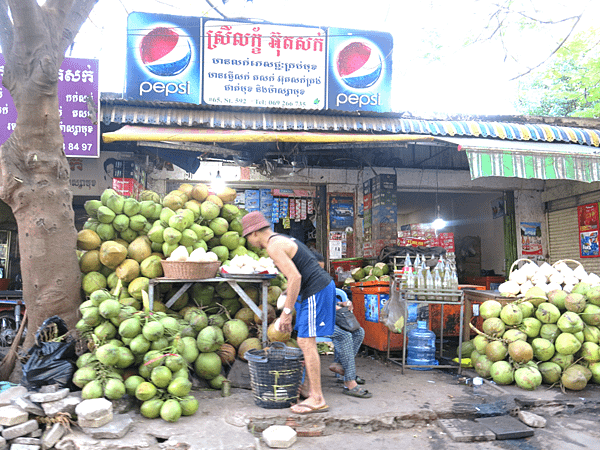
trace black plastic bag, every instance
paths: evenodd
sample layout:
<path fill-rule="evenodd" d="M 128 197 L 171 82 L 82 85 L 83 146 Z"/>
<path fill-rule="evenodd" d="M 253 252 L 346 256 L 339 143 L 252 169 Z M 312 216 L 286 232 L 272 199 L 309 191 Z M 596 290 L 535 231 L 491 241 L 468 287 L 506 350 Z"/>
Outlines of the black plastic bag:
<path fill-rule="evenodd" d="M 42 340 L 49 329 L 55 331 L 57 337 L 63 336 L 68 330 L 65 322 L 59 316 L 52 316 L 41 325 L 36 334 L 36 343 L 28 352 L 29 358 L 23 368 L 24 381 L 29 389 L 37 389 L 45 385 L 58 384 L 61 388 L 72 387 L 72 378 L 76 365 L 75 340 L 65 338 L 57 342 L 51 341 L 47 342 Z"/>

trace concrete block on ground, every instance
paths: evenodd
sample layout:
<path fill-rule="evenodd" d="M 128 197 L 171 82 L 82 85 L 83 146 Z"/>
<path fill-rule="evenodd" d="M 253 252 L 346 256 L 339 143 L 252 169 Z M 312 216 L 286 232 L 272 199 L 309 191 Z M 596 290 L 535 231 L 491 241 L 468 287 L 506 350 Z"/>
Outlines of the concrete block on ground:
<path fill-rule="evenodd" d="M 284 425 L 273 425 L 264 430 L 262 434 L 263 439 L 268 446 L 272 448 L 288 448 L 295 443 L 297 439 L 297 435 L 296 431 L 292 428 L 288 426 Z"/>
<path fill-rule="evenodd" d="M 485 426 L 495 434 L 497 440 L 510 439 L 518 439 L 533 436 L 534 432 L 533 430 L 515 418 L 507 415 L 499 416 L 474 419 L 479 423 Z"/>
<path fill-rule="evenodd" d="M 2 437 L 7 440 L 14 439 L 18 437 L 25 436 L 39 428 L 38 422 L 33 419 L 14 426 L 5 428 L 2 432 Z"/>
<path fill-rule="evenodd" d="M 75 410 L 77 405 L 82 402 L 81 396 L 73 393 L 68 395 L 60 400 L 42 403 L 43 412 L 46 416 L 51 417 L 55 417 L 59 413 L 68 413 L 74 416 Z"/>
<path fill-rule="evenodd" d="M 51 393 L 59 391 L 61 389 L 59 385 L 60 384 L 55 383 L 55 384 L 48 385 L 44 385 L 39 388 L 38 392 L 41 393 Z"/>
<path fill-rule="evenodd" d="M 36 445 L 40 446 L 42 441 L 38 438 L 24 437 L 20 437 L 15 439 L 12 441 L 13 446 L 15 444 L 32 445 Z"/>
<path fill-rule="evenodd" d="M 27 394 L 28 389 L 21 385 L 17 385 L 19 386 L 14 386 L 0 393 L 0 407 L 10 405 L 12 400 L 16 398 L 21 397 Z"/>
<path fill-rule="evenodd" d="M 57 401 L 66 397 L 70 392 L 69 388 L 65 388 L 52 392 L 46 392 L 30 393 L 29 398 L 32 402 L 41 403 L 52 402 Z"/>
<path fill-rule="evenodd" d="M 39 428 L 31 432 L 27 435 L 28 437 L 39 438 L 42 436 L 42 430 Z"/>
<path fill-rule="evenodd" d="M 128 414 L 114 414 L 111 422 L 99 427 L 93 428 L 83 428 L 83 431 L 90 436 L 97 439 L 115 439 L 122 438 L 130 430 L 133 425 L 133 420 Z"/>
<path fill-rule="evenodd" d="M 12 401 L 12 404 L 31 414 L 41 416 L 45 416 L 44 410 L 37 404 L 33 402 L 26 396 L 22 396 L 17 398 Z"/>
<path fill-rule="evenodd" d="M 0 437 L 0 450 L 7 450 L 9 449 L 9 445 L 6 440 L 2 437 Z"/>
<path fill-rule="evenodd" d="M 17 444 L 13 443 L 10 448 L 12 450 L 41 450 L 41 445 L 37 445 Z"/>
<path fill-rule="evenodd" d="M 22 409 L 14 405 L 11 405 L 0 407 L 0 425 L 8 427 L 20 424 L 25 422 L 28 420 L 29 414 Z"/>
<path fill-rule="evenodd" d="M 52 448 L 62 437 L 66 433 L 67 429 L 63 425 L 59 423 L 54 423 L 51 427 L 46 429 L 42 436 L 41 441 L 42 447 L 44 450 Z"/>
<path fill-rule="evenodd" d="M 104 417 L 109 411 L 112 416 L 113 409 L 112 404 L 108 399 L 102 398 L 98 398 L 96 399 L 92 399 L 84 400 L 77 405 L 75 411 L 76 415 L 80 418 L 82 417 L 87 420 L 97 418 Z"/>
<path fill-rule="evenodd" d="M 533 413 L 526 411 L 519 411 L 517 417 L 525 424 L 530 427 L 541 428 L 545 427 L 546 423 L 546 419 L 543 417 Z"/>
<path fill-rule="evenodd" d="M 78 418 L 78 423 L 81 428 L 96 428 L 101 427 L 112 421 L 113 417 L 113 408 L 112 404 L 109 400 L 102 398 L 85 400 L 84 400 L 76 406 L 75 411 Z"/>
<path fill-rule="evenodd" d="M 496 438 L 495 434 L 486 427 L 473 421 L 465 419 L 439 419 L 438 423 L 443 430 L 449 435 L 451 439 L 457 442 L 470 442 L 495 440 Z"/>

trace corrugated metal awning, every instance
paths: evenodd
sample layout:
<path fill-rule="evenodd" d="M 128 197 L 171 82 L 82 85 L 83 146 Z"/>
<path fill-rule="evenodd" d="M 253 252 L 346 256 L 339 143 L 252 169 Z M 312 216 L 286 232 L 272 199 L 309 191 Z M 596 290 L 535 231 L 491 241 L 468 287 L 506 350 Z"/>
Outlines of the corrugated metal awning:
<path fill-rule="evenodd" d="M 103 100 L 101 109 L 103 122 L 107 124 L 113 123 L 135 125 L 176 126 L 186 128 L 207 128 L 249 130 L 294 131 L 375 132 L 398 134 L 430 135 L 437 137 L 457 137 L 492 138 L 507 141 L 570 143 L 600 147 L 600 131 L 593 128 L 581 128 L 534 123 L 519 123 L 477 120 L 435 120 L 415 119 L 384 115 L 377 116 L 280 112 L 266 111 L 185 108 L 172 103 L 165 105 L 142 102 L 131 102 L 124 100 Z"/>
<path fill-rule="evenodd" d="M 156 127 L 127 125 L 116 131 L 102 133 L 104 143 L 110 143 L 120 141 L 160 142 L 204 142 L 227 143 L 272 142 L 340 143 L 365 142 L 397 142 L 420 141 L 433 141 L 434 137 L 417 135 L 395 134 L 342 133 L 326 132 L 282 131 L 241 130 L 171 127 Z"/>
<path fill-rule="evenodd" d="M 585 145 L 571 144 L 508 141 L 489 139 L 463 138 L 435 138 L 446 142 L 450 142 L 458 145 L 458 150 L 464 150 L 467 154 L 472 179 L 492 176 L 515 177 L 529 179 L 543 179 L 547 180 L 562 179 L 589 182 L 600 181 L 600 150 Z"/>

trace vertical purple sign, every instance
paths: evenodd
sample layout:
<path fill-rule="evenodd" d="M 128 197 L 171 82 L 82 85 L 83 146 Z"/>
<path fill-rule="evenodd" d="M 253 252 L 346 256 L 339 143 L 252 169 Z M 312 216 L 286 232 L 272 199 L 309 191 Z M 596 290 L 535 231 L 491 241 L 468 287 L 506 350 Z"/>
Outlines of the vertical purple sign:
<path fill-rule="evenodd" d="M 58 93 L 61 118 L 60 125 L 64 140 L 64 150 L 67 157 L 78 157 L 99 158 L 99 127 L 97 117 L 89 118 L 88 105 L 93 106 L 97 115 L 99 107 L 98 60 L 92 59 L 65 58 L 59 71 Z M 17 112 L 9 92 L 1 85 L 1 81 L 4 71 L 5 60 L 0 53 L 0 142 L 4 144 L 16 126 Z"/>

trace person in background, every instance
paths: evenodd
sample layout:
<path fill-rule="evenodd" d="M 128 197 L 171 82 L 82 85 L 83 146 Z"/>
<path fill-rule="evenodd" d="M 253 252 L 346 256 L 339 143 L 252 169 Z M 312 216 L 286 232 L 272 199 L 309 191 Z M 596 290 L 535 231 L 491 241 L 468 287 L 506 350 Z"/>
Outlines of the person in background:
<path fill-rule="evenodd" d="M 252 246 L 266 249 L 270 258 L 287 279 L 287 295 L 283 310 L 279 318 L 279 329 L 284 332 L 292 332 L 292 308 L 296 308 L 296 318 L 297 342 L 304 355 L 306 374 L 305 384 L 307 396 L 305 400 L 292 406 L 292 413 L 305 414 L 328 411 L 329 407 L 324 398 L 321 386 L 321 365 L 315 337 L 329 336 L 334 332 L 335 318 L 335 285 L 330 275 L 320 267 L 313 253 L 301 242 L 288 236 L 274 233 L 261 211 L 255 211 L 242 216 L 243 235 Z"/>
<path fill-rule="evenodd" d="M 328 367 L 332 372 L 336 373 L 336 377 L 344 383 L 343 393 L 352 396 L 360 398 L 371 398 L 373 394 L 359 386 L 359 384 L 365 384 L 364 380 L 356 375 L 355 359 L 364 338 L 365 330 L 361 327 L 352 332 L 346 331 L 335 324 L 334 331 L 331 337 L 334 347 L 334 363 Z M 342 289 L 336 289 L 336 310 L 346 305 L 352 313 L 353 311 L 353 305 L 352 301 L 348 299 L 347 295 Z M 324 268 L 324 256 L 315 250 L 313 251 L 320 265 Z"/>

